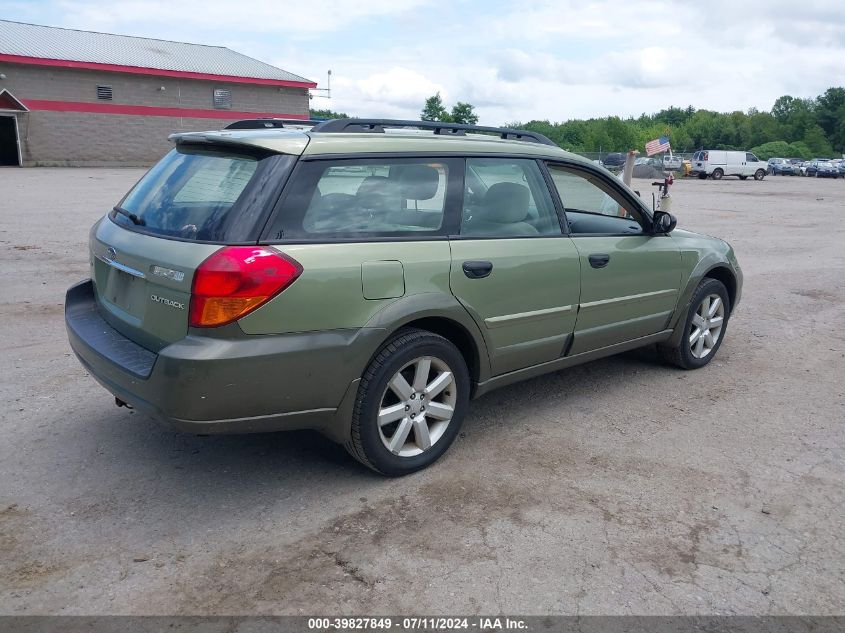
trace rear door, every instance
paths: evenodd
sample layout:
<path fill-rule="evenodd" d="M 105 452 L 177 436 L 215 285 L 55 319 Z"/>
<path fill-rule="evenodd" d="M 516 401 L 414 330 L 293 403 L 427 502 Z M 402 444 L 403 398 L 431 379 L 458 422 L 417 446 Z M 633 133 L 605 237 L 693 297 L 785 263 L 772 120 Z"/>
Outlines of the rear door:
<path fill-rule="evenodd" d="M 238 325 L 249 334 L 260 334 L 362 328 L 387 306 L 414 295 L 449 294 L 450 249 L 448 235 L 455 227 L 445 209 L 455 207 L 460 199 L 463 160 L 452 158 L 355 157 L 340 158 L 329 155 L 301 159 L 262 237 L 262 244 L 272 245 L 299 262 L 303 270 L 296 282 L 261 308 L 241 319 Z"/>
<path fill-rule="evenodd" d="M 465 181 L 460 232 L 451 239 L 450 288 L 476 321 L 486 340 L 490 354 L 492 373 L 496 375 L 556 359 L 566 353 L 574 327 L 580 289 L 579 256 L 571 240 L 564 234 L 546 182 L 539 164 L 533 159 L 509 158 L 471 158 L 466 161 Z"/>
<path fill-rule="evenodd" d="M 295 157 L 249 148 L 180 145 L 169 153 L 143 177 L 106 218 L 96 225 L 90 239 L 92 277 L 102 314 L 115 329 L 149 349 L 156 350 L 187 335 L 191 287 L 194 272 L 200 263 L 226 243 L 255 243 L 262 226 L 294 162 Z"/>
<path fill-rule="evenodd" d="M 580 258 L 581 292 L 571 354 L 576 354 L 628 341 L 659 332 L 667 327 L 677 301 L 681 276 L 680 251 L 671 236 L 649 234 L 649 221 L 634 200 L 616 184 L 615 180 L 588 169 L 550 163 L 548 169 L 564 208 L 571 237 Z"/>

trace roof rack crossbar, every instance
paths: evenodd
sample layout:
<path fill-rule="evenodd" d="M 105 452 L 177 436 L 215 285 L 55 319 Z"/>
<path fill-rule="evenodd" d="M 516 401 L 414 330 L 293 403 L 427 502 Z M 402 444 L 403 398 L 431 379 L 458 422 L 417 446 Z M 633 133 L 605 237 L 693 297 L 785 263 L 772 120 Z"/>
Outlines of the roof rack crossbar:
<path fill-rule="evenodd" d="M 451 136 L 464 136 L 467 132 L 471 132 L 495 134 L 504 140 L 514 140 L 534 142 L 546 145 L 557 146 L 554 142 L 542 134 L 526 130 L 519 130 L 508 128 L 492 127 L 431 121 L 392 120 L 388 119 L 335 119 L 322 122 L 314 126 L 311 131 L 317 133 L 363 132 L 368 133 L 384 133 L 385 128 L 412 128 L 430 130 L 436 135 Z"/>

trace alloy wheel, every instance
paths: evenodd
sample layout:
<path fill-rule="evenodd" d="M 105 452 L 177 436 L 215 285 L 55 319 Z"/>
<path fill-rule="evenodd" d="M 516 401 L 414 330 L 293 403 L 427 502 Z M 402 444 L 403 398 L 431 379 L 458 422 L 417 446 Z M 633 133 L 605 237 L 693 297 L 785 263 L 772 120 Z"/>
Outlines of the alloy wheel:
<path fill-rule="evenodd" d="M 443 436 L 453 417 L 457 400 L 457 387 L 453 372 L 445 362 L 437 357 L 427 356 L 415 359 L 404 366 L 391 378 L 382 396 L 378 413 L 379 435 L 385 447 L 392 453 L 401 457 L 412 457 L 427 451 Z"/>
<path fill-rule="evenodd" d="M 702 359 L 711 353 L 719 341 L 724 323 L 725 309 L 723 299 L 717 294 L 710 294 L 703 299 L 693 316 L 690 328 L 689 343 L 692 354 L 695 358 Z"/>

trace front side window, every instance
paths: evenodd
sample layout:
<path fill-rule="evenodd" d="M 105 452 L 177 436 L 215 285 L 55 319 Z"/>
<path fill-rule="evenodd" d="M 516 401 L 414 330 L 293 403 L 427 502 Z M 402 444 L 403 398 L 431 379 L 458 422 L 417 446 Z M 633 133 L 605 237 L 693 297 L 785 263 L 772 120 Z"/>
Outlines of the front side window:
<path fill-rule="evenodd" d="M 585 171 L 569 169 L 561 166 L 549 165 L 549 171 L 563 205 L 570 231 L 573 235 L 582 234 L 643 234 L 641 213 L 627 200 L 596 175 Z"/>
<path fill-rule="evenodd" d="M 537 163 L 529 159 L 491 158 L 471 158 L 466 161 L 464 201 L 462 215 L 461 235 L 473 237 L 526 237 L 562 235 L 561 227 L 548 188 Z"/>
<path fill-rule="evenodd" d="M 442 235 L 445 230 L 444 216 L 450 177 L 455 176 L 451 160 L 401 159 L 385 160 L 361 159 L 362 160 L 314 161 L 301 163 L 293 178 L 292 189 L 283 202 L 281 214 L 274 222 L 269 235 L 270 239 L 322 239 L 329 237 L 352 239 L 368 236 L 374 237 Z"/>
<path fill-rule="evenodd" d="M 746 162 L 759 162 L 757 157 L 752 153 L 746 153 Z M 777 159 L 777 162 L 781 162 L 783 160 L 781 159 Z"/>

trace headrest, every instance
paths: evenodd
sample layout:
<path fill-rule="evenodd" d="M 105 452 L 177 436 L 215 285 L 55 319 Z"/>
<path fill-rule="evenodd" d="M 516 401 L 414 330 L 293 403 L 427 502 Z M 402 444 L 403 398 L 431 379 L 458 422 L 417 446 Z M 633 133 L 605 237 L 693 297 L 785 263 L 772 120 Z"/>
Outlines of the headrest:
<path fill-rule="evenodd" d="M 528 187 L 520 184 L 508 182 L 500 182 L 492 185 L 486 193 L 478 215 L 485 221 L 507 224 L 524 221 L 528 213 L 530 194 Z"/>
<path fill-rule="evenodd" d="M 399 198 L 397 186 L 395 182 L 384 176 L 368 176 L 362 181 L 357 190 L 355 198 L 356 203 L 359 207 L 372 210 L 387 211 L 394 211 L 399 209 Z"/>
<path fill-rule="evenodd" d="M 402 165 L 398 177 L 399 183 L 403 198 L 415 200 L 427 200 L 432 198 L 436 195 L 439 185 L 440 177 L 437 169 L 427 165 L 412 164 L 414 165 Z"/>
<path fill-rule="evenodd" d="M 356 192 L 357 197 L 374 193 L 383 193 L 391 186 L 388 178 L 384 176 L 366 176 L 361 182 Z"/>

